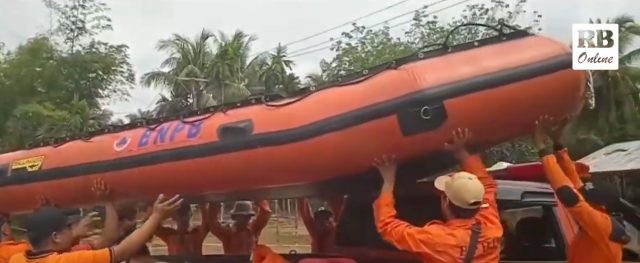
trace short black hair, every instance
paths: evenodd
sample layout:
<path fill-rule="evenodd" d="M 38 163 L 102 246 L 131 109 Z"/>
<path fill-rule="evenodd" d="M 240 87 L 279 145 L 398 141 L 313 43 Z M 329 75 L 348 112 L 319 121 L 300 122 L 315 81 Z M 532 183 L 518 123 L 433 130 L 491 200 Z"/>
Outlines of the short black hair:
<path fill-rule="evenodd" d="M 30 243 L 35 247 L 39 247 L 54 233 L 62 230 L 67 227 L 70 227 L 70 221 L 66 214 L 60 209 L 53 207 L 42 207 L 32 214 L 27 220 L 26 229 L 27 227 L 27 236 Z"/>
<path fill-rule="evenodd" d="M 449 209 L 453 215 L 457 218 L 462 219 L 470 219 L 474 217 L 478 212 L 480 208 L 468 209 L 462 208 L 450 202 L 449 201 L 449 206 L 448 204 Z"/>

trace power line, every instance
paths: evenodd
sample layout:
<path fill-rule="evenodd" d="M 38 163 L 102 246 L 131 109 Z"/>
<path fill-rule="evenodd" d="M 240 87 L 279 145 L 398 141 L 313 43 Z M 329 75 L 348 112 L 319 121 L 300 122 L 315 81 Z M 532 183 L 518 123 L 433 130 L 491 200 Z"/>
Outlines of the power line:
<path fill-rule="evenodd" d="M 331 48 L 332 44 L 336 41 L 344 38 L 344 36 L 340 36 L 340 37 L 319 43 L 303 48 L 294 51 L 287 57 L 293 58 L 309 54 L 318 52 L 326 49 Z M 458 2 L 442 8 L 424 14 L 423 16 L 426 16 L 434 14 L 470 1 L 472 0 L 463 0 Z M 366 27 L 368 28 L 375 27 L 388 22 L 407 15 L 407 13 L 403 14 L 395 17 L 372 25 Z M 388 28 L 393 28 L 407 24 L 413 21 L 413 18 L 394 25 Z M 441 0 L 432 4 L 433 5 L 444 2 L 449 0 Z M 417 11 L 428 7 L 424 7 L 415 10 L 409 13 L 414 13 Z M 316 48 L 308 51 L 305 51 L 312 48 Z M 328 43 L 330 45 L 323 45 Z M 299 53 L 304 50 L 305 52 Z M 325 46 L 318 47 L 322 45 Z"/>
<path fill-rule="evenodd" d="M 283 44 L 283 46 L 288 46 L 302 42 L 311 39 L 329 32 L 335 30 L 353 23 L 357 21 L 374 15 L 390 9 L 397 6 L 409 1 L 411 0 L 403 0 L 396 3 L 377 10 L 367 14 L 354 19 L 348 21 L 341 24 L 322 31 L 290 42 Z M 256 55 L 264 53 L 275 49 L 275 47 L 259 52 L 251 56 L 253 57 Z"/>
<path fill-rule="evenodd" d="M 439 0 L 429 5 L 426 5 L 420 8 L 415 9 L 398 15 L 386 20 L 367 26 L 365 27 L 370 28 L 375 27 L 386 23 L 397 19 L 405 16 L 414 14 L 416 12 L 421 10 L 426 9 L 431 6 L 439 4 L 443 2 L 450 1 L 448 0 Z M 298 49 L 294 51 L 291 51 L 290 54 L 297 55 L 294 53 L 299 53 L 299 52 L 314 48 L 329 43 L 331 43 L 337 40 L 345 38 L 343 37 L 345 36 L 341 36 L 335 39 L 331 39 L 309 46 Z"/>

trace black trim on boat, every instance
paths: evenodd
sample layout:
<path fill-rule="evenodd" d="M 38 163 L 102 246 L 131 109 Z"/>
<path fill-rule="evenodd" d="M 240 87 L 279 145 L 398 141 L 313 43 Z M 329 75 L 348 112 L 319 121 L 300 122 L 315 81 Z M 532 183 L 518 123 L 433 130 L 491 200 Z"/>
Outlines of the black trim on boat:
<path fill-rule="evenodd" d="M 170 149 L 110 160 L 87 163 L 31 172 L 27 175 L 21 176 L 10 176 L 0 179 L 0 187 L 12 185 L 24 184 L 75 177 L 85 175 L 109 172 L 159 164 L 213 156 L 228 153 L 248 150 L 262 147 L 277 146 L 306 140 L 359 125 L 364 123 L 396 114 L 400 110 L 417 101 L 430 100 L 444 101 L 449 99 L 554 73 L 563 70 L 571 69 L 572 59 L 570 53 L 537 62 L 498 72 L 475 77 L 415 92 L 402 96 L 316 121 L 299 127 L 272 132 L 253 134 L 241 140 L 225 140 L 178 148 Z"/>

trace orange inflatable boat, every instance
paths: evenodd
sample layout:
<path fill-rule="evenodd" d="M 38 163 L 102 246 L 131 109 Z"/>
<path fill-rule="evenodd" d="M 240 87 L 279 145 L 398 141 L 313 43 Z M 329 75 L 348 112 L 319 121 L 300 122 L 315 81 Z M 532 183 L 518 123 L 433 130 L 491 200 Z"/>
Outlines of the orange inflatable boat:
<path fill-rule="evenodd" d="M 0 155 L 0 211 L 10 213 L 29 211 L 38 205 L 36 196 L 43 196 L 63 207 L 81 206 L 93 203 L 91 186 L 94 179 L 101 178 L 112 188 L 118 200 L 154 198 L 158 193 L 177 193 L 196 196 L 223 195 L 228 192 L 247 191 L 264 188 L 312 184 L 363 173 L 369 170 L 373 159 L 387 153 L 394 154 L 404 162 L 441 149 L 453 129 L 463 126 L 472 129 L 477 145 L 490 146 L 530 132 L 537 117 L 544 114 L 560 117 L 576 113 L 583 103 L 585 77 L 583 72 L 571 70 L 572 57 L 566 45 L 547 38 L 518 31 L 470 43 L 420 53 L 383 65 L 384 70 L 363 72 L 356 78 L 297 97 L 274 102 L 247 101 L 223 111 L 218 107 L 171 119 L 153 120 L 138 128 L 104 130 L 101 135 L 81 138 L 62 138 L 40 146 Z"/>

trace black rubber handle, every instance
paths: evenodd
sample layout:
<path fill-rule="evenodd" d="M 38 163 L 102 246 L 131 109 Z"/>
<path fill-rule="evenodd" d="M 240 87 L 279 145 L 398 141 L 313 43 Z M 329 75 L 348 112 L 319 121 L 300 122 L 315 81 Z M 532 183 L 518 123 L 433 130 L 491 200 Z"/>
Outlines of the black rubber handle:
<path fill-rule="evenodd" d="M 217 131 L 218 138 L 222 141 L 227 140 L 231 140 L 245 138 L 251 136 L 254 128 L 252 120 L 248 119 L 249 120 L 243 120 L 241 121 L 224 124 L 220 126 Z"/>

